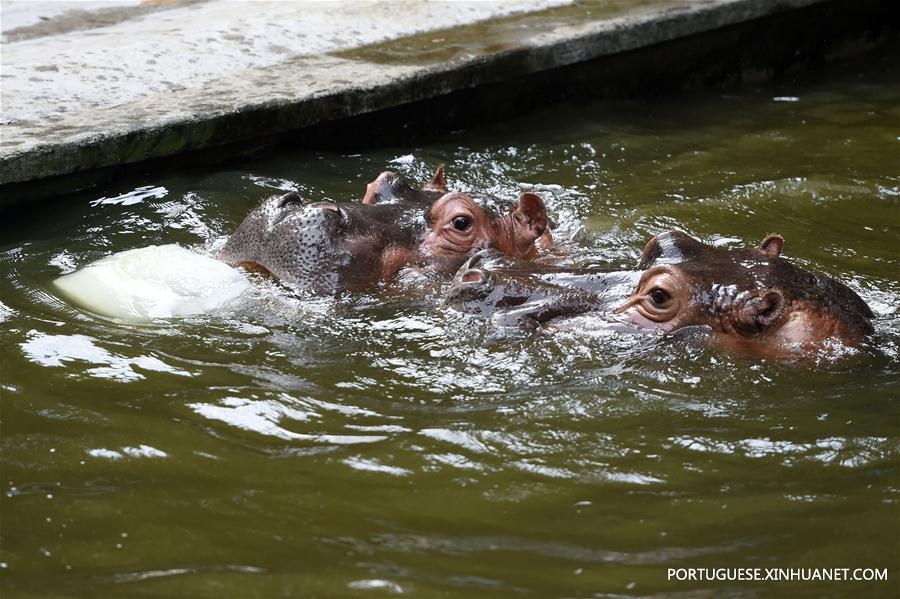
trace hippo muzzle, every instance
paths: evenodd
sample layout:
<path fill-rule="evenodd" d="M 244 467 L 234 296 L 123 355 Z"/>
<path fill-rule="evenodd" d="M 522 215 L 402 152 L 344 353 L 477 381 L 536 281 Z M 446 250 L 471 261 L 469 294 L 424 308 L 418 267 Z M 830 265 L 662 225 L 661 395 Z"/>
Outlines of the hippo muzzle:
<path fill-rule="evenodd" d="M 340 207 L 332 203 L 304 204 L 296 193 L 289 193 L 282 196 L 274 196 L 268 199 L 245 219 L 221 250 L 220 259 L 227 262 L 262 268 L 275 276 L 288 286 L 305 288 L 317 292 L 330 292 L 338 287 L 338 272 L 350 257 L 339 242 L 345 231 L 346 218 Z"/>

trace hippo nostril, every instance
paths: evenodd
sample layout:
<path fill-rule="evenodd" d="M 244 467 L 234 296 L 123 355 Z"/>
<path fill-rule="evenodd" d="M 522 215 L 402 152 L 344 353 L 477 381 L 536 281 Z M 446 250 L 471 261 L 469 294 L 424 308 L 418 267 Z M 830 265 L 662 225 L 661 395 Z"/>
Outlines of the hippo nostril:
<path fill-rule="evenodd" d="M 459 280 L 463 283 L 470 283 L 475 284 L 484 282 L 486 278 L 484 273 L 482 271 L 474 269 L 469 269 L 462 273 Z"/>
<path fill-rule="evenodd" d="M 280 197 L 279 208 L 283 208 L 291 204 L 302 204 L 302 199 L 300 195 L 295 192 L 288 192 Z"/>
<path fill-rule="evenodd" d="M 482 249 L 472 255 L 467 261 L 465 265 L 466 269 L 473 269 L 478 267 L 482 265 L 487 259 L 491 254 L 490 250 Z"/>

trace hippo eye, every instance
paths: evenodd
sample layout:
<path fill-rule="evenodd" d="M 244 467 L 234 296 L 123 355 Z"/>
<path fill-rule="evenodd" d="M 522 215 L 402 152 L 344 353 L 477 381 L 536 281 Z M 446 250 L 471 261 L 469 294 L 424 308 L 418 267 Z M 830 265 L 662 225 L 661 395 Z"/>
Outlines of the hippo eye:
<path fill-rule="evenodd" d="M 471 222 L 469 218 L 465 216 L 457 216 L 452 219 L 451 223 L 454 228 L 460 231 L 465 231 L 471 226 Z"/>
<path fill-rule="evenodd" d="M 665 304 L 672 299 L 670 294 L 661 288 L 657 287 L 652 290 L 649 294 L 649 296 L 653 303 L 660 306 Z"/>

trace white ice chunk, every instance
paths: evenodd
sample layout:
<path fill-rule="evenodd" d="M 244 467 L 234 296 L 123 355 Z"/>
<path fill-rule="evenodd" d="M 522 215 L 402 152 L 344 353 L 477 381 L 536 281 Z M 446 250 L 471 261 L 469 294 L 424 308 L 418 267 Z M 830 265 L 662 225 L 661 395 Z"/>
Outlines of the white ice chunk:
<path fill-rule="evenodd" d="M 248 279 L 235 269 L 220 261 L 193 252 L 173 244 L 134 249 L 117 253 L 92 263 L 77 271 L 60 277 L 54 281 L 55 286 L 71 301 L 97 314 L 129 321 L 144 321 L 160 318 L 180 317 L 213 312 L 222 308 L 245 292 L 250 286 Z"/>

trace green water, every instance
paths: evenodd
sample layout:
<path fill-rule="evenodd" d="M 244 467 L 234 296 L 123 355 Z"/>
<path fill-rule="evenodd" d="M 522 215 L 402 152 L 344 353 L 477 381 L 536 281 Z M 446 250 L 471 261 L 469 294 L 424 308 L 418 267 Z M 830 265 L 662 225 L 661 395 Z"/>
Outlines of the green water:
<path fill-rule="evenodd" d="M 355 156 L 284 151 L 221 172 L 157 172 L 4 217 L 0 246 L 0 370 L 2 461 L 0 526 L 0 589 L 4 597 L 282 596 L 551 597 L 701 593 L 712 590 L 751 595 L 896 596 L 900 587 L 900 299 L 900 61 L 829 70 L 808 80 L 643 101 L 563 105 L 488 128 L 449 134 L 422 148 L 387 147 Z M 321 200 L 360 197 L 366 182 L 388 167 L 420 181 L 443 161 L 452 186 L 513 194 L 532 188 L 546 197 L 571 263 L 630 268 L 650 236 L 675 225 L 711 243 L 753 244 L 772 231 L 784 235 L 789 260 L 846 281 L 877 314 L 875 335 L 858 350 L 835 350 L 795 364 L 745 359 L 710 349 L 702 339 L 570 332 L 549 336 L 502 336 L 440 305 L 440 295 L 388 288 L 338 300 L 299 301 L 271 283 L 257 279 L 247 300 L 221 314 L 135 327 L 111 323 L 65 304 L 51 289 L 52 278 L 113 252 L 152 244 L 177 243 L 209 253 L 262 197 L 287 188 Z M 888 582 L 668 582 L 667 568 L 889 568 Z"/>

